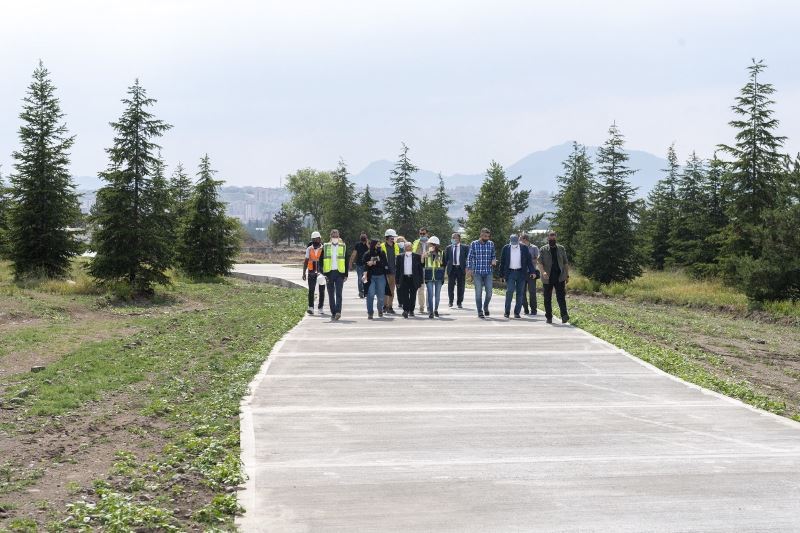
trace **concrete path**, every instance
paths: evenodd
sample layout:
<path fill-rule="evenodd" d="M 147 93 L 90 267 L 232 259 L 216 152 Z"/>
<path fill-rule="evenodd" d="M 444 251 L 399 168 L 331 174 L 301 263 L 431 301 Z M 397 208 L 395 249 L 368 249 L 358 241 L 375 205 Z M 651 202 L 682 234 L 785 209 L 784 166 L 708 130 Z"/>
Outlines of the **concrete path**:
<path fill-rule="evenodd" d="M 242 431 L 243 459 L 250 479 L 239 497 L 247 512 L 239 522 L 243 531 L 614 531 L 800 531 L 800 425 L 674 379 L 575 327 L 545 324 L 543 316 L 509 321 L 502 317 L 502 299 L 494 295 L 491 320 L 478 320 L 470 293 L 464 310 L 448 310 L 445 297 L 440 320 L 390 318 L 368 321 L 353 278 L 345 284 L 343 319 L 333 324 L 328 315 L 307 317 L 276 346 L 243 406 Z M 301 282 L 301 270 L 267 265 L 239 265 L 238 271 Z"/>

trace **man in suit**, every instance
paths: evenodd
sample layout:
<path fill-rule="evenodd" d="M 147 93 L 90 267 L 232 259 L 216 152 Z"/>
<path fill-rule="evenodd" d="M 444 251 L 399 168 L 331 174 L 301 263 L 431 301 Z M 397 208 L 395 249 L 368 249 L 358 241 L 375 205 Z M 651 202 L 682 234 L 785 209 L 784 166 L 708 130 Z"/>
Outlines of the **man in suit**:
<path fill-rule="evenodd" d="M 414 316 L 414 312 L 416 301 L 416 295 L 417 291 L 423 282 L 423 269 L 420 255 L 412 252 L 413 242 L 405 242 L 405 252 L 396 258 L 396 272 L 397 288 L 400 302 L 403 308 L 403 317 Z"/>
<path fill-rule="evenodd" d="M 569 266 L 567 254 L 565 248 L 556 242 L 556 231 L 550 231 L 548 235 L 548 244 L 540 249 L 539 264 L 542 277 L 545 313 L 547 323 L 552 323 L 552 293 L 555 288 L 557 302 L 560 310 L 562 323 L 567 323 L 569 319 L 565 296 L 565 290 L 569 277 Z"/>
<path fill-rule="evenodd" d="M 521 318 L 520 313 L 525 295 L 526 284 L 527 280 L 535 271 L 532 261 L 529 247 L 520 245 L 519 236 L 514 234 L 510 236 L 509 243 L 504 246 L 501 253 L 501 264 L 500 271 L 501 279 L 506 282 L 505 312 L 504 316 L 509 319 L 512 298 L 515 294 L 514 318 Z"/>
<path fill-rule="evenodd" d="M 451 243 L 446 249 L 444 257 L 444 263 L 448 279 L 448 286 L 449 308 L 454 306 L 454 289 L 457 285 L 457 299 L 455 300 L 459 309 L 464 308 L 462 306 L 465 288 L 466 268 L 469 247 L 461 243 L 461 237 L 459 233 L 452 233 Z"/>

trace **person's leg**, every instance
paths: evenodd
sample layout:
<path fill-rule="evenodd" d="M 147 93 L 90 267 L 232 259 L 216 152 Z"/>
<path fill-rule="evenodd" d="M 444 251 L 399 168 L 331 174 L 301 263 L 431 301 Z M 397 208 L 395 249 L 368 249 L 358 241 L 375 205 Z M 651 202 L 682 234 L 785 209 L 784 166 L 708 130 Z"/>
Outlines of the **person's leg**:
<path fill-rule="evenodd" d="M 413 284 L 410 284 L 409 303 L 409 312 L 412 313 L 414 312 L 417 304 L 417 300 L 418 288 L 413 287 Z"/>
<path fill-rule="evenodd" d="M 538 314 L 537 308 L 538 304 L 537 299 L 537 279 L 529 279 L 528 288 L 528 292 L 530 304 L 530 312 L 534 315 Z"/>
<path fill-rule="evenodd" d="M 317 275 L 313 273 L 308 273 L 307 277 L 308 287 L 308 306 L 310 310 L 314 308 L 314 299 L 316 288 L 317 279 Z"/>
<path fill-rule="evenodd" d="M 457 272 L 457 305 L 461 306 L 463 303 L 466 281 L 466 273 L 463 268 L 459 268 Z"/>
<path fill-rule="evenodd" d="M 338 275 L 335 280 L 336 290 L 336 303 L 337 313 L 341 313 L 342 307 L 342 301 L 344 278 L 342 275 Z"/>
<path fill-rule="evenodd" d="M 327 276 L 326 286 L 328 295 L 329 307 L 331 314 L 335 316 L 336 310 L 335 278 L 336 274 L 332 273 Z"/>
<path fill-rule="evenodd" d="M 565 282 L 559 282 L 556 286 L 556 296 L 560 311 L 562 320 L 568 320 L 569 317 L 566 304 L 565 293 Z"/>
<path fill-rule="evenodd" d="M 377 292 L 378 287 L 377 278 L 379 276 L 374 276 L 371 280 L 368 287 L 366 297 L 366 306 L 368 314 L 371 315 L 374 313 L 373 299 L 376 294 L 383 294 Z M 379 297 L 379 306 L 380 304 L 380 295 Z"/>
<path fill-rule="evenodd" d="M 492 273 L 490 273 L 485 275 L 484 283 L 483 283 L 486 293 L 484 301 L 484 312 L 488 312 L 489 305 L 492 298 L 493 288 L 493 277 Z"/>
<path fill-rule="evenodd" d="M 427 300 L 428 310 L 431 314 L 434 310 L 434 286 L 435 282 L 431 280 L 431 281 L 426 282 L 427 296 Z"/>
<path fill-rule="evenodd" d="M 510 314 L 511 304 L 512 298 L 516 291 L 517 277 L 518 272 L 509 271 L 508 276 L 505 281 L 506 281 L 505 306 L 505 314 Z"/>
<path fill-rule="evenodd" d="M 364 298 L 365 292 L 365 287 L 363 282 L 362 277 L 364 270 L 364 266 L 356 264 L 356 273 L 357 275 L 359 296 Z"/>
<path fill-rule="evenodd" d="M 324 308 L 324 306 L 326 290 L 325 285 L 319 285 L 319 295 L 318 308 L 321 312 Z"/>
<path fill-rule="evenodd" d="M 434 304 L 433 311 L 438 312 L 438 309 L 440 301 L 441 292 L 443 281 L 434 281 L 434 289 L 435 293 L 434 298 Z"/>
<path fill-rule="evenodd" d="M 448 277 L 448 297 L 449 305 L 453 306 L 455 299 L 454 300 L 455 293 L 454 288 L 455 290 L 456 278 L 456 268 L 452 268 L 450 274 Z"/>
<path fill-rule="evenodd" d="M 517 272 L 516 293 L 515 300 L 514 315 L 519 315 L 522 308 L 522 304 L 525 298 L 526 290 L 525 273 L 521 271 Z"/>
<path fill-rule="evenodd" d="M 473 278 L 474 282 L 475 295 L 476 309 L 478 314 L 481 315 L 483 314 L 483 308 L 482 297 L 483 285 L 484 277 L 478 274 L 474 274 Z"/>
<path fill-rule="evenodd" d="M 374 292 L 376 296 L 376 304 L 380 316 L 382 314 L 383 296 L 385 292 L 386 282 L 386 277 L 382 275 L 380 276 L 374 276 L 370 284 L 370 289 L 374 284 Z"/>
<path fill-rule="evenodd" d="M 547 283 L 543 285 L 543 293 L 545 312 L 545 316 L 547 320 L 552 320 L 552 294 L 553 286 L 551 283 Z"/>
<path fill-rule="evenodd" d="M 523 285 L 523 289 L 522 308 L 527 316 L 529 312 L 528 293 L 528 287 L 530 280 L 527 273 L 523 273 L 522 280 Z"/>
<path fill-rule="evenodd" d="M 394 295 L 396 290 L 395 279 L 395 275 L 387 274 L 386 277 L 386 295 L 384 301 L 384 306 L 386 310 L 391 309 L 393 305 Z"/>
<path fill-rule="evenodd" d="M 421 314 L 424 313 L 425 307 L 425 302 L 426 284 L 424 283 L 418 288 L 417 292 L 416 297 L 418 301 Z"/>

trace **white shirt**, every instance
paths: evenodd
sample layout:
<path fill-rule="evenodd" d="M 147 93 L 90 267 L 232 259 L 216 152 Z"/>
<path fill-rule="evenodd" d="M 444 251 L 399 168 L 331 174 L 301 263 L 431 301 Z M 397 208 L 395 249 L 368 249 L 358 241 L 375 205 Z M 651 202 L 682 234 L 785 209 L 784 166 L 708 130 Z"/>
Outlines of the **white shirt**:
<path fill-rule="evenodd" d="M 335 265 L 337 265 L 338 255 L 338 250 L 339 244 L 332 244 L 331 242 L 331 264 L 334 265 L 332 268 L 336 269 Z"/>
<path fill-rule="evenodd" d="M 460 243 L 458 243 L 453 246 L 454 258 L 454 266 L 459 266 L 460 264 Z"/>
<path fill-rule="evenodd" d="M 413 253 L 406 253 L 404 257 L 404 275 L 413 275 L 412 258 Z"/>
<path fill-rule="evenodd" d="M 521 269 L 521 250 L 519 245 L 511 245 L 510 250 L 510 261 L 509 268 L 513 270 Z"/>

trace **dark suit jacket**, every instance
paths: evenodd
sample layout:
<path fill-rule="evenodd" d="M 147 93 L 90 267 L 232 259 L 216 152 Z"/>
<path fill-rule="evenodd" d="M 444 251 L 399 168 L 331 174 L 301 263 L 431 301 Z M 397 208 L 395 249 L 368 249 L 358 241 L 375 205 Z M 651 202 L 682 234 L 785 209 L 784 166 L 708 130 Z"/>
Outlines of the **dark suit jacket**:
<path fill-rule="evenodd" d="M 535 272 L 535 267 L 532 260 L 529 247 L 521 244 L 520 247 L 521 257 L 521 267 L 522 271 L 526 277 Z M 503 248 L 501 253 L 500 274 L 502 278 L 507 279 L 510 271 L 510 261 L 511 245 L 507 243 Z"/>
<path fill-rule="evenodd" d="M 412 270 L 411 274 L 413 278 L 412 280 L 416 288 L 419 288 L 423 283 L 423 277 L 424 273 L 420 255 L 412 252 Z M 405 253 L 403 253 L 396 258 L 396 279 L 399 286 L 401 286 L 407 282 L 406 273 L 404 270 L 405 262 Z"/>
<path fill-rule="evenodd" d="M 444 258 L 444 264 L 448 275 L 451 273 L 453 265 L 453 244 L 446 247 Z M 469 251 L 469 245 L 461 242 L 460 249 L 459 266 L 466 272 L 466 264 Z"/>

